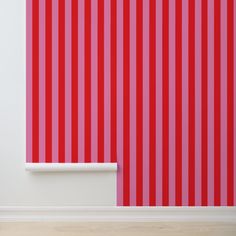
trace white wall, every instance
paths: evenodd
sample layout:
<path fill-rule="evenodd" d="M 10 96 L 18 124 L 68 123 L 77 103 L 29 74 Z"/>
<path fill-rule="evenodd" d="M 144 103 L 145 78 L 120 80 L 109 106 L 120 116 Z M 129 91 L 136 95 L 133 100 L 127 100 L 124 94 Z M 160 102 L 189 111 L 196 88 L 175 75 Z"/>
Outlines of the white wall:
<path fill-rule="evenodd" d="M 30 173 L 25 171 L 24 166 L 26 150 L 25 133 L 26 126 L 25 125 L 25 101 L 26 97 L 25 84 L 25 0 L 0 0 L 0 206 L 45 206 L 52 205 L 56 206 L 75 205 L 79 206 L 82 205 L 116 205 L 116 172 L 96 173 Z"/>

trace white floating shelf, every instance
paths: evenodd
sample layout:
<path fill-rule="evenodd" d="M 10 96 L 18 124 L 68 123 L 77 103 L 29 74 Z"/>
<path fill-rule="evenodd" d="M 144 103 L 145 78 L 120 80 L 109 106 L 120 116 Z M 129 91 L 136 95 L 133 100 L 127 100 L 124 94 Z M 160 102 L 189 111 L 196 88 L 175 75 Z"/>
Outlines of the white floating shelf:
<path fill-rule="evenodd" d="M 89 172 L 93 171 L 98 172 L 113 172 L 117 171 L 117 163 L 26 163 L 24 168 L 28 171 L 35 172 Z"/>

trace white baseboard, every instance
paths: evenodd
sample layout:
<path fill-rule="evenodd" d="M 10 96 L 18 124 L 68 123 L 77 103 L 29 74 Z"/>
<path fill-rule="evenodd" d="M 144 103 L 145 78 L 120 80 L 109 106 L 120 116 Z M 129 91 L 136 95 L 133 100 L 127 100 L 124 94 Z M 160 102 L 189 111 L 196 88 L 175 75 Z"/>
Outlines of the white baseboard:
<path fill-rule="evenodd" d="M 5 207 L 0 207 L 0 222 L 13 221 L 11 222 L 34 221 L 76 221 L 80 222 L 91 221 L 107 222 L 111 221 L 115 222 L 116 221 L 123 222 L 121 221 L 140 222 L 173 222 L 192 221 L 199 222 L 211 221 L 236 222 L 236 207 L 80 207 L 76 206 L 62 207 Z"/>

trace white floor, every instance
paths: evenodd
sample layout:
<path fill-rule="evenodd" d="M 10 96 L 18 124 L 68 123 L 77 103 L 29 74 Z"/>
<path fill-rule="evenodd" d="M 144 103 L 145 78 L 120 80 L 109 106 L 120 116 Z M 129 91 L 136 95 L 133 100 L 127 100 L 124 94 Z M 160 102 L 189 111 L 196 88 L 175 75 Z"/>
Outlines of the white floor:
<path fill-rule="evenodd" d="M 4 236 L 74 236 L 82 235 L 83 236 L 144 236 L 205 236 L 236 236 L 236 225 L 233 223 L 221 223 L 217 222 L 205 223 L 182 223 L 139 223 L 120 223 L 122 222 L 116 223 L 61 223 L 41 223 L 0 223 L 0 235 Z"/>

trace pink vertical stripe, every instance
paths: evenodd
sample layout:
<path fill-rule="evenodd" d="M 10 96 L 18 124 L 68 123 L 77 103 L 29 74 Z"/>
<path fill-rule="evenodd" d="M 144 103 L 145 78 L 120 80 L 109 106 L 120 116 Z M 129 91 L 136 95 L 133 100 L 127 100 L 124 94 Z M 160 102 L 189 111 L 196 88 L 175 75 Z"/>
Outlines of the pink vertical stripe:
<path fill-rule="evenodd" d="M 201 56 L 202 58 L 201 51 L 201 1 L 199 0 L 200 1 L 195 1 L 195 110 L 196 108 L 195 117 L 195 170 L 195 205 L 200 207 L 201 203 L 201 134 L 201 80 L 202 79 L 201 74 Z"/>
<path fill-rule="evenodd" d="M 148 207 L 149 203 L 149 1 L 145 1 L 143 5 L 143 59 L 143 111 L 143 157 L 145 161 L 143 161 L 143 205 Z"/>
<path fill-rule="evenodd" d="M 26 9 L 26 62 L 27 64 L 26 71 L 26 115 L 27 119 L 26 124 L 26 140 L 27 144 L 26 151 L 26 162 L 32 162 L 32 0 L 27 0 Z"/>
<path fill-rule="evenodd" d="M 175 0 L 170 0 L 169 5 L 169 205 L 174 207 L 175 203 L 175 149 L 176 151 L 175 144 L 175 91 L 175 39 Z"/>
<path fill-rule="evenodd" d="M 52 48 L 52 162 L 58 162 L 58 1 L 56 0 L 52 0 L 52 43 L 53 41 Z"/>
<path fill-rule="evenodd" d="M 214 203 L 214 151 L 214 0 L 208 0 L 208 205 L 212 206 Z"/>
<path fill-rule="evenodd" d="M 221 158 L 221 205 L 226 206 L 227 204 L 227 1 L 221 1 L 221 71 L 221 119 L 220 117 L 221 123 Z"/>
<path fill-rule="evenodd" d="M 236 3 L 234 0 L 234 203 L 236 206 L 236 22 Z"/>
<path fill-rule="evenodd" d="M 45 162 L 45 0 L 41 0 L 40 2 L 39 0 L 39 162 Z"/>
<path fill-rule="evenodd" d="M 118 2 L 117 0 L 117 160 L 119 164 L 118 174 L 117 181 L 118 179 L 117 186 L 117 192 L 118 190 L 117 197 L 117 205 L 120 206 L 123 204 L 123 1 L 119 0 Z"/>
<path fill-rule="evenodd" d="M 130 205 L 135 207 L 136 203 L 136 0 L 130 0 Z"/>
<path fill-rule="evenodd" d="M 66 2 L 65 0 L 65 162 L 71 162 L 71 141 L 72 143 L 71 136 L 71 107 L 71 0 L 67 0 Z"/>
<path fill-rule="evenodd" d="M 91 156 L 92 162 L 97 162 L 98 156 L 98 117 L 97 119 L 98 113 L 98 105 L 97 101 L 98 95 L 98 60 L 98 42 L 97 38 L 98 36 L 98 27 L 97 23 L 98 17 L 98 0 L 92 0 L 91 3 L 91 145 L 92 149 L 91 152 Z"/>
<path fill-rule="evenodd" d="M 182 3 L 182 77 L 182 130 L 182 179 L 182 202 L 183 206 L 187 206 L 188 204 L 188 0 L 183 0 Z"/>
<path fill-rule="evenodd" d="M 162 118 L 162 2 L 163 1 L 159 0 L 156 3 L 156 103 L 157 107 L 156 112 L 156 166 L 156 179 L 157 177 L 156 185 L 157 183 L 156 190 L 156 202 L 158 206 L 162 205 L 162 172 Z"/>
<path fill-rule="evenodd" d="M 85 121 L 84 120 L 84 103 L 85 105 L 84 98 L 84 79 L 85 81 L 84 72 L 84 37 L 84 24 L 85 26 L 84 19 L 84 0 L 78 0 L 78 156 L 79 162 L 83 163 L 85 159 L 84 142 L 84 133 L 85 131 L 84 126 Z"/>
<path fill-rule="evenodd" d="M 110 102 L 111 104 L 111 99 L 110 94 L 111 96 L 110 87 L 111 89 L 110 82 L 111 77 L 110 79 L 111 72 L 110 72 L 111 50 L 111 43 L 110 39 L 111 31 L 110 33 L 111 27 L 110 28 L 111 22 L 111 0 L 104 0 L 104 160 L 105 162 L 109 162 L 111 161 L 110 152 L 111 154 L 110 148 L 111 144 L 110 139 L 111 141 L 111 119 L 110 115 L 111 113 L 110 109 L 111 107 Z"/>

